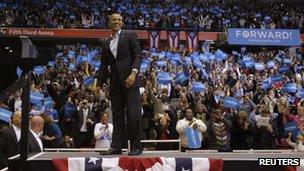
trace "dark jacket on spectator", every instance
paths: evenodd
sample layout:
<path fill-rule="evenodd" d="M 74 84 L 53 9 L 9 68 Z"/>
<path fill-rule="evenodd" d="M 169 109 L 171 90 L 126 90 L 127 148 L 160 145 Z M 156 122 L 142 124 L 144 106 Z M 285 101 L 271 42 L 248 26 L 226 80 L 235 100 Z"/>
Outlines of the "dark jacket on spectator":
<path fill-rule="evenodd" d="M 225 127 L 225 132 L 223 133 L 227 135 L 227 144 L 225 145 L 218 144 L 217 141 L 214 127 L 215 127 L 213 119 L 210 120 L 207 127 L 208 136 L 208 140 L 209 148 L 211 149 L 215 149 L 219 150 L 223 148 L 231 149 L 230 148 L 230 131 L 231 125 L 230 121 L 225 118 L 224 117 L 222 121 Z"/>
<path fill-rule="evenodd" d="M 0 131 L 0 164 L 0 169 L 2 168 L 1 166 L 7 166 L 7 160 L 8 158 L 18 154 L 20 151 L 19 144 L 17 141 L 16 135 L 14 130 L 13 127 L 8 127 L 10 128 L 6 128 Z"/>
<path fill-rule="evenodd" d="M 277 148 L 275 142 L 274 136 L 267 128 L 262 126 L 259 129 L 256 125 L 253 130 L 253 140 L 254 138 L 253 147 L 255 149 L 275 149 Z"/>
<path fill-rule="evenodd" d="M 235 122 L 234 122 L 231 133 L 231 145 L 232 149 L 249 149 L 251 148 L 252 140 L 252 129 L 249 125 L 248 128 L 249 129 L 244 130 L 244 129 L 240 127 L 240 125 Z"/>

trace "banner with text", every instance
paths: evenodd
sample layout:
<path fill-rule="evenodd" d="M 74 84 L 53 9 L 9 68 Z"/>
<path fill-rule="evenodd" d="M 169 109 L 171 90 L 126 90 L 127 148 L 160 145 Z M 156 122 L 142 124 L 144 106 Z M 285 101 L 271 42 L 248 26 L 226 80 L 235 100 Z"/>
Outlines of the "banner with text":
<path fill-rule="evenodd" d="M 228 31 L 228 43 L 234 45 L 261 45 L 280 46 L 300 46 L 300 31 L 296 29 L 253 29 L 233 28 L 229 28 Z"/>

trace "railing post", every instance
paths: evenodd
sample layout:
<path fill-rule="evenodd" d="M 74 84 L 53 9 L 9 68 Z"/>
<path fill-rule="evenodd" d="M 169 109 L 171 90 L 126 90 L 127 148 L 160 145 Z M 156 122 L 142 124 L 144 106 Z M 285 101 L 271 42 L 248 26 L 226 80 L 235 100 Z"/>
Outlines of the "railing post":
<path fill-rule="evenodd" d="M 128 154 L 131 150 L 130 140 L 128 140 L 128 145 L 127 152 Z"/>
<path fill-rule="evenodd" d="M 181 142 L 180 138 L 178 143 L 179 147 L 179 152 L 182 152 Z"/>

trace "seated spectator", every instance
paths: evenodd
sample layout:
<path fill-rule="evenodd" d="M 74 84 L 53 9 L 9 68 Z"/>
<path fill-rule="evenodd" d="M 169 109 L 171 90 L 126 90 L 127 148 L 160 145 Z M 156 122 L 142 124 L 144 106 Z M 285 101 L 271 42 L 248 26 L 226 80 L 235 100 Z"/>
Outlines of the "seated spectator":
<path fill-rule="evenodd" d="M 105 112 L 101 115 L 100 122 L 95 125 L 94 132 L 94 136 L 96 140 L 95 144 L 95 148 L 101 148 L 106 149 L 110 148 L 111 142 L 112 142 L 113 126 L 110 122 L 109 124 L 109 114 Z"/>
<path fill-rule="evenodd" d="M 182 119 L 177 122 L 176 129 L 179 134 L 179 138 L 181 141 L 181 143 L 183 150 L 184 151 L 191 148 L 188 147 L 188 141 L 186 136 L 185 131 L 186 128 L 190 128 L 197 129 L 199 132 L 199 139 L 201 143 L 203 138 L 202 135 L 202 133 L 206 131 L 207 128 L 205 124 L 200 119 L 196 119 L 193 115 L 193 113 L 192 109 L 188 108 L 187 108 L 185 112 L 185 118 Z"/>

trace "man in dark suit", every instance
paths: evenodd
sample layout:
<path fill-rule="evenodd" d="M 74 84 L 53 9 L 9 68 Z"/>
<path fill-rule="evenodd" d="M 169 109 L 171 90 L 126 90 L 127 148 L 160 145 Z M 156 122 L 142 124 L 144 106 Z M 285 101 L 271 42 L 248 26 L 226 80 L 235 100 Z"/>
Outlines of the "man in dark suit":
<path fill-rule="evenodd" d="M 21 111 L 22 102 L 21 97 L 21 93 L 17 91 L 14 96 L 14 98 L 9 101 L 9 110 L 11 111 L 15 111 L 13 112 L 17 111 Z"/>
<path fill-rule="evenodd" d="M 21 113 L 19 110 L 12 115 L 11 127 L 5 129 L 0 132 L 0 166 L 3 166 L 6 167 L 8 163 L 7 159 L 10 157 L 17 155 L 20 152 L 19 143 L 21 135 L 21 129 L 20 131 L 21 125 Z M 1 170 L 2 167 L 0 167 Z"/>
<path fill-rule="evenodd" d="M 77 148 L 85 147 L 89 147 L 91 146 L 91 142 L 93 138 L 93 130 L 95 122 L 95 113 L 94 113 L 90 111 L 88 102 L 86 99 L 81 102 L 81 107 L 77 114 L 76 119 L 77 134 L 76 145 Z"/>
<path fill-rule="evenodd" d="M 44 148 L 43 149 L 43 144 L 41 139 L 40 138 L 40 137 L 42 134 L 43 129 L 44 125 L 44 121 L 42 117 L 38 116 L 34 116 L 30 121 L 30 129 L 28 141 L 29 149 L 29 154 L 31 153 L 35 153 L 42 152 Z"/>
<path fill-rule="evenodd" d="M 112 144 L 110 149 L 106 152 L 101 154 L 121 154 L 121 149 L 124 144 L 125 136 L 124 138 L 126 128 L 131 134 L 129 137 L 131 144 L 131 151 L 128 155 L 138 155 L 142 153 L 140 142 L 142 135 L 142 130 L 140 125 L 141 119 L 140 92 L 139 93 L 140 81 L 138 71 L 139 71 L 141 62 L 141 49 L 135 33 L 121 30 L 123 23 L 122 15 L 115 13 L 109 17 L 109 24 L 112 31 L 112 35 L 111 38 L 105 41 L 102 47 L 102 52 L 101 67 L 98 78 L 98 85 L 101 87 L 110 77 L 110 86 L 109 90 L 111 103 L 113 111 L 113 123 L 114 127 Z M 108 66 L 110 66 L 110 71 L 108 70 Z"/>

